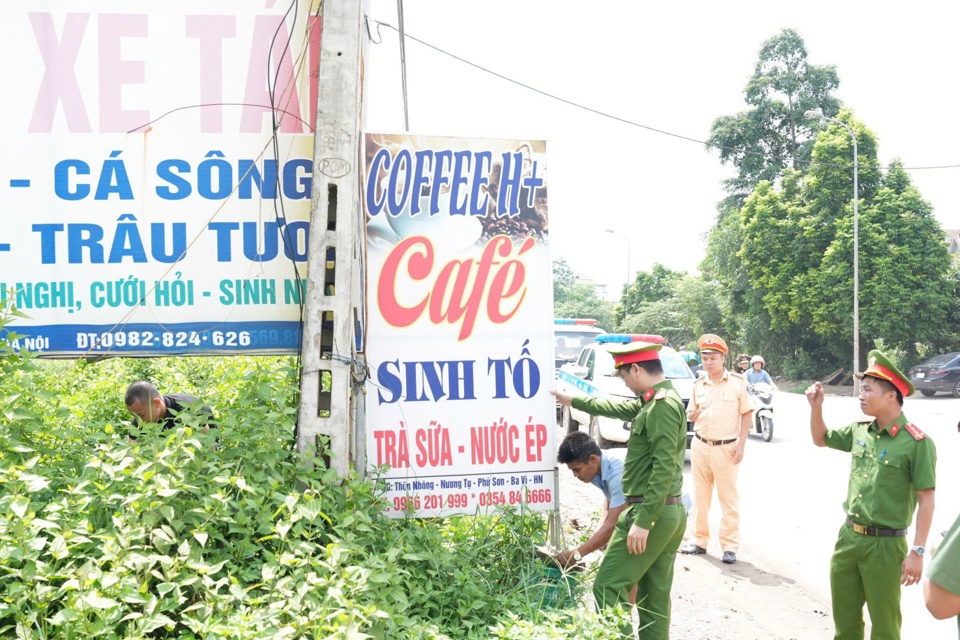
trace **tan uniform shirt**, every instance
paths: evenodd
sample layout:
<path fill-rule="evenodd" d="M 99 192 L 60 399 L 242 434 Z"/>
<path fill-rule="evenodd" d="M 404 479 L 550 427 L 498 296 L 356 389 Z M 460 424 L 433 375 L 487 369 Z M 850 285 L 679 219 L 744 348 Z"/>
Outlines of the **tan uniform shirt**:
<path fill-rule="evenodd" d="M 725 370 L 720 380 L 715 383 L 711 381 L 709 375 L 697 379 L 694 384 L 690 406 L 693 410 L 701 410 L 695 424 L 695 431 L 702 437 L 709 440 L 725 440 L 739 438 L 741 415 L 753 411 L 747 390 L 748 383 L 743 375 Z"/>

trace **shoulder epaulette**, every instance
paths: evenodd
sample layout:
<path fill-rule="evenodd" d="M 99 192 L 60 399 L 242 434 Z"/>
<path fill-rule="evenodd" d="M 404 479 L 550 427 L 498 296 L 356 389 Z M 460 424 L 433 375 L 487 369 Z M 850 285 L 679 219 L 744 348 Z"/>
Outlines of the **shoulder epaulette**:
<path fill-rule="evenodd" d="M 743 374 L 733 371 L 728 372 L 733 376 L 737 378 L 745 380 L 746 378 Z"/>
<path fill-rule="evenodd" d="M 654 399 L 659 400 L 664 399 L 666 396 L 667 389 L 666 388 L 662 388 L 657 391 L 657 392 Z"/>
<path fill-rule="evenodd" d="M 926 438 L 926 434 L 922 431 L 914 424 L 909 422 L 904 425 L 905 428 L 915 440 L 920 441 Z"/>

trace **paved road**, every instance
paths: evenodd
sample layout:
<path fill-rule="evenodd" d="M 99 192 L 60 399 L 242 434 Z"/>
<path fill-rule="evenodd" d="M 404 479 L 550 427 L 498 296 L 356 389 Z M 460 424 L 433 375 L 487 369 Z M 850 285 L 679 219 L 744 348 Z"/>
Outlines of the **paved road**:
<path fill-rule="evenodd" d="M 809 411 L 805 396 L 778 392 L 776 400 L 776 425 L 773 442 L 751 438 L 740 475 L 743 546 L 741 555 L 756 554 L 755 563 L 779 568 L 778 573 L 789 576 L 829 602 L 829 560 L 838 531 L 844 519 L 842 504 L 845 498 L 850 459 L 846 453 L 812 446 L 809 436 Z M 905 400 L 904 411 L 908 418 L 934 439 L 938 450 L 936 508 L 932 532 L 927 547 L 960 515 L 960 435 L 956 429 L 960 416 L 960 400 L 945 396 L 926 398 L 918 395 Z M 926 611 L 920 585 L 903 589 L 904 638 L 953 638 L 956 634 L 956 621 L 937 622 Z M 828 426 L 839 426 L 861 418 L 860 407 L 854 398 L 826 397 L 825 416 Z M 717 507 L 712 515 L 719 522 L 719 511 Z M 907 541 L 913 543 L 912 527 Z"/>
<path fill-rule="evenodd" d="M 741 499 L 741 560 L 798 583 L 824 603 L 829 603 L 829 561 L 838 531 L 844 520 L 842 508 L 850 463 L 848 454 L 812 445 L 809 435 L 809 409 L 804 395 L 777 392 L 775 402 L 776 427 L 773 440 L 768 444 L 757 436 L 750 437 L 740 477 Z M 908 418 L 935 440 L 938 452 L 938 488 L 933 530 L 927 546 L 960 515 L 960 435 L 956 429 L 960 414 L 960 400 L 945 396 L 926 398 L 918 395 L 905 400 L 904 410 Z M 903 589 L 903 638 L 956 639 L 956 621 L 938 622 L 929 615 L 923 603 L 922 586 Z M 854 398 L 828 396 L 825 401 L 825 416 L 828 426 L 840 426 L 861 418 L 858 402 Z M 715 499 L 711 517 L 710 555 L 720 556 L 716 535 L 720 514 Z M 689 459 L 685 466 L 685 491 L 691 491 Z M 622 458 L 626 449 L 613 449 L 609 452 Z M 907 540 L 912 543 L 912 528 Z"/>

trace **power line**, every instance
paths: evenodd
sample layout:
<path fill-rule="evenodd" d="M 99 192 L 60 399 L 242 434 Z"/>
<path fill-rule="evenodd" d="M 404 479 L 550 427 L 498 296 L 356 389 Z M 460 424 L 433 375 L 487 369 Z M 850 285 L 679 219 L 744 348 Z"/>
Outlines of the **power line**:
<path fill-rule="evenodd" d="M 746 155 L 755 156 L 770 160 L 769 156 L 740 148 L 714 144 L 706 141 L 647 125 L 612 114 L 557 95 L 509 77 L 459 56 L 453 53 L 415 37 L 404 31 L 404 37 L 435 51 L 490 75 L 551 99 L 605 118 L 662 135 L 698 144 L 708 148 L 717 149 L 723 149 L 740 152 Z M 900 168 L 911 171 L 960 168 L 960 164 L 907 167 Z M 851 163 L 828 163 L 812 161 L 803 161 L 807 165 L 846 168 L 852 167 Z M 374 20 L 378 27 L 382 25 L 399 33 L 398 29 L 389 23 Z M 878 167 L 882 169 L 889 169 L 890 165 Z"/>
<path fill-rule="evenodd" d="M 708 145 L 704 141 L 639 123 L 595 109 L 537 88 L 506 76 L 465 59 L 445 50 L 417 38 L 405 32 L 405 37 L 467 65 L 521 87 L 549 98 L 609 119 L 664 135 L 673 137 L 702 145 Z M 379 25 L 384 26 L 399 32 L 397 28 L 387 23 L 375 21 Z"/>

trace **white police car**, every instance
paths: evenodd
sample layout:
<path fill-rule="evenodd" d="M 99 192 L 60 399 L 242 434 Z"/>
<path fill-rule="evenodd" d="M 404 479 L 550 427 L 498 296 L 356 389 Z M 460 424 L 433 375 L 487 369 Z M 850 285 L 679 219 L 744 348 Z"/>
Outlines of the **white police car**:
<path fill-rule="evenodd" d="M 560 368 L 557 379 L 557 389 L 562 393 L 574 396 L 583 395 L 598 399 L 624 400 L 637 397 L 626 386 L 623 380 L 616 375 L 613 358 L 608 351 L 609 345 L 639 340 L 662 341 L 659 336 L 631 334 L 607 334 L 597 337 L 595 342 L 584 347 L 575 363 L 565 364 Z M 579 430 L 580 425 L 587 425 L 589 433 L 603 449 L 619 444 L 625 444 L 629 438 L 631 423 L 609 418 L 594 416 L 570 407 L 563 407 L 561 413 L 561 427 L 566 434 Z M 659 353 L 666 379 L 670 379 L 680 395 L 685 407 L 689 402 L 695 377 L 688 366 L 674 349 L 664 346 Z M 693 433 L 693 423 L 687 422 L 687 447 L 689 448 Z"/>
<path fill-rule="evenodd" d="M 569 363 L 576 363 L 583 347 L 592 343 L 598 336 L 607 333 L 597 326 L 597 319 L 554 318 L 554 345 L 555 365 L 554 374 L 556 379 L 562 366 Z M 558 417 L 560 416 L 561 406 L 556 402 L 556 412 Z"/>
<path fill-rule="evenodd" d="M 606 333 L 598 327 L 596 319 L 554 318 L 554 334 L 555 378 L 559 371 L 560 367 L 566 364 L 576 362 L 583 347 L 594 342 L 599 335 Z"/>

